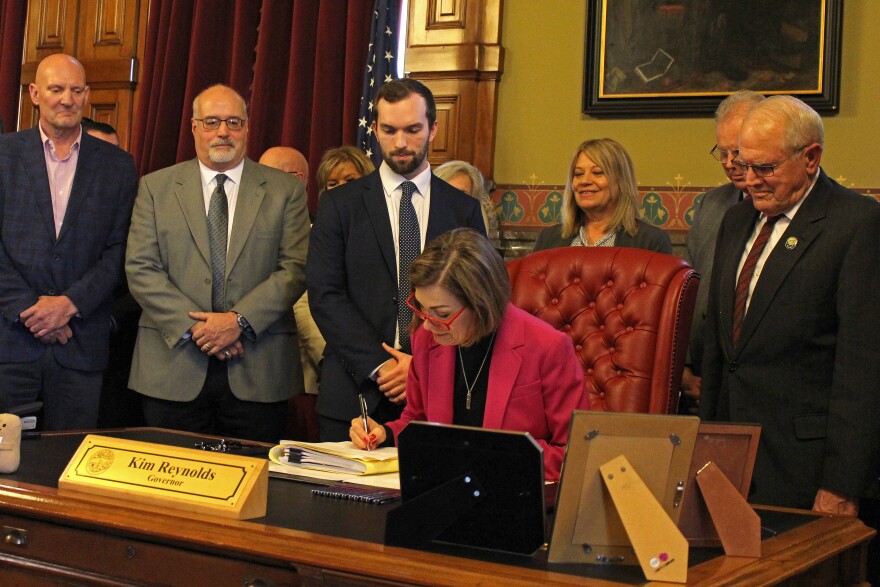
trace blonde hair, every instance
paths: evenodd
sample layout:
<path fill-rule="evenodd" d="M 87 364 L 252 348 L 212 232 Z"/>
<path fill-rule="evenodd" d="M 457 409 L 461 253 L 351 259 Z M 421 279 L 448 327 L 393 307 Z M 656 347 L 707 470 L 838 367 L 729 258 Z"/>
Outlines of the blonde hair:
<path fill-rule="evenodd" d="M 420 256 L 410 265 L 409 280 L 413 291 L 416 287 L 439 286 L 447 290 L 473 312 L 473 328 L 467 340 L 463 341 L 462 346 L 469 346 L 493 332 L 499 327 L 511 295 L 511 286 L 504 261 L 485 236 L 471 228 L 460 228 L 446 232 L 428 243 Z M 412 326 L 417 327 L 420 322 L 416 317 Z"/>
<path fill-rule="evenodd" d="M 363 177 L 373 172 L 375 168 L 371 160 L 367 158 L 363 151 L 353 146 L 347 145 L 343 145 L 338 147 L 326 150 L 322 156 L 316 172 L 316 182 L 320 193 L 326 190 L 329 176 L 333 169 L 344 162 L 351 162 Z"/>
<path fill-rule="evenodd" d="M 579 146 L 571 159 L 566 186 L 563 194 L 562 215 L 562 228 L 561 233 L 563 238 L 572 238 L 578 234 L 581 227 L 585 224 L 586 214 L 578 206 L 572 187 L 574 170 L 580 153 L 585 153 L 596 165 L 602 169 L 607 179 L 614 209 L 609 223 L 605 228 L 606 232 L 615 232 L 622 228 L 629 234 L 635 236 L 638 229 L 638 192 L 634 169 L 630 156 L 622 145 L 610 138 L 602 138 L 585 141 Z"/>

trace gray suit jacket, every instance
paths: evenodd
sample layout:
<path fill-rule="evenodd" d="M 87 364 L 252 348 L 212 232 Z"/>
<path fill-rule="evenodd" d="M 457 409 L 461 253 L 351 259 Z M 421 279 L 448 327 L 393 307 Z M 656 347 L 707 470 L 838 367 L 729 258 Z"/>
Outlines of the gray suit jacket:
<path fill-rule="evenodd" d="M 197 160 L 191 160 L 142 177 L 133 213 L 125 265 L 131 292 L 143 309 L 129 383 L 132 389 L 156 398 L 183 401 L 194 400 L 204 383 L 209 358 L 191 343 L 180 339 L 194 323 L 187 315 L 189 311 L 211 311 L 211 266 L 206 216 Z M 229 363 L 229 386 L 236 397 L 245 401 L 278 402 L 302 391 L 302 377 L 296 342 L 296 329 L 292 306 L 305 290 L 304 272 L 309 226 L 304 185 L 289 174 L 245 160 L 228 249 L 226 271 L 226 309 L 245 315 L 257 335 L 254 342 L 241 338 L 245 348 L 244 356 Z"/>
<path fill-rule="evenodd" d="M 686 259 L 701 276 L 701 286 L 698 290 L 689 348 L 689 364 L 696 375 L 700 375 L 705 337 L 705 325 L 713 263 L 716 242 L 721 222 L 727 210 L 740 201 L 742 193 L 730 182 L 705 192 L 695 211 L 692 226 L 687 237 L 687 252 Z"/>

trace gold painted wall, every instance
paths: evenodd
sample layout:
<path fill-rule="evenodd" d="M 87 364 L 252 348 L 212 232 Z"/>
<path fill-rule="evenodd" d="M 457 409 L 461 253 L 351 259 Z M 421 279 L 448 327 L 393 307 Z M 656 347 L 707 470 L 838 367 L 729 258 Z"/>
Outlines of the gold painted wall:
<path fill-rule="evenodd" d="M 625 145 L 633 157 L 640 186 L 715 186 L 726 180 L 718 164 L 707 154 L 715 142 L 712 118 L 613 120 L 591 118 L 581 113 L 586 11 L 586 0 L 505 0 L 503 4 L 502 37 L 506 53 L 499 94 L 494 180 L 499 184 L 561 185 L 565 182 L 567 165 L 573 149 L 586 138 L 610 136 Z M 847 0 L 844 9 L 841 98 L 840 114 L 825 117 L 826 145 L 823 167 L 830 176 L 850 187 L 880 188 L 880 169 L 875 152 L 880 131 L 880 73 L 873 34 L 880 29 L 880 3 L 875 0 Z"/>

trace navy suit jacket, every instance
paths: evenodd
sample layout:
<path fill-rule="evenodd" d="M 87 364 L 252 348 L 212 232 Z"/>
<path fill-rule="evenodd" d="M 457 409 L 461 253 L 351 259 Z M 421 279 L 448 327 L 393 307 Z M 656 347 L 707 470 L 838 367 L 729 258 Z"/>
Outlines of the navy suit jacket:
<path fill-rule="evenodd" d="M 381 346 L 382 341 L 393 346 L 396 331 L 398 286 L 396 256 L 393 235 L 379 172 L 325 192 L 322 196 L 310 237 L 306 274 L 310 308 L 315 321 L 326 341 L 317 408 L 319 414 L 339 420 L 349 420 L 359 413 L 358 393 L 364 393 L 371 413 L 383 397 L 370 375 L 377 367 L 390 358 Z M 426 240 L 430 240 L 454 228 L 471 227 L 485 234 L 480 202 L 432 175 L 430 206 Z"/>
<path fill-rule="evenodd" d="M 759 216 L 749 199 L 729 209 L 719 231 L 710 294 L 702 377 L 701 418 L 761 424 L 762 428 L 750 502 L 810 509 L 819 487 L 851 496 L 876 496 L 880 469 L 880 339 L 876 333 L 880 313 L 880 204 L 840 186 L 822 173 L 767 259 L 749 305 L 737 346 L 732 345 L 732 321 L 738 264 Z"/>
<path fill-rule="evenodd" d="M 114 289 L 122 280 L 126 238 L 137 185 L 137 174 L 132 157 L 117 147 L 82 132 L 77 166 L 62 229 L 56 239 L 47 170 L 39 128 L 0 136 L 0 310 L 3 320 L 0 330 L 0 356 L 4 362 L 23 362 L 36 360 L 45 348 L 19 321 L 20 313 L 37 302 L 39 296 L 67 295 L 80 311 L 69 323 L 74 335 L 66 345 L 56 345 L 55 358 L 65 367 L 88 371 L 103 370 L 107 365 L 111 302 Z"/>

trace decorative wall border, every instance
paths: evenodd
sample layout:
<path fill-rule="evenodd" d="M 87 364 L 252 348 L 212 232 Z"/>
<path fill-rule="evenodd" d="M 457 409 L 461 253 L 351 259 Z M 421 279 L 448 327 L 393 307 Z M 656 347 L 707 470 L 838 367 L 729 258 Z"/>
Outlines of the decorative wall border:
<path fill-rule="evenodd" d="M 541 228 L 560 222 L 560 215 L 564 186 L 549 185 L 506 184 L 497 186 L 491 195 L 502 229 L 532 229 Z M 665 186 L 639 186 L 640 212 L 644 219 L 671 232 L 687 232 L 692 225 L 695 206 L 704 193 L 717 186 L 697 187 L 687 185 Z M 860 194 L 880 200 L 880 188 L 860 188 L 846 186 Z M 835 178 L 841 184 L 846 185 L 846 177 Z"/>

